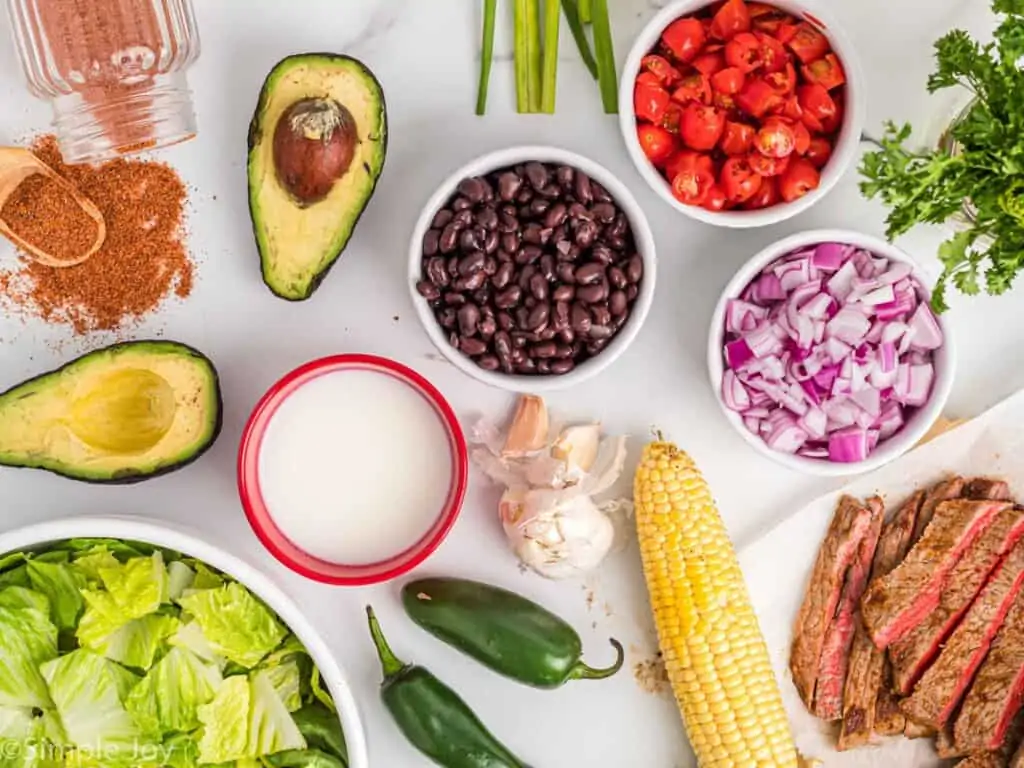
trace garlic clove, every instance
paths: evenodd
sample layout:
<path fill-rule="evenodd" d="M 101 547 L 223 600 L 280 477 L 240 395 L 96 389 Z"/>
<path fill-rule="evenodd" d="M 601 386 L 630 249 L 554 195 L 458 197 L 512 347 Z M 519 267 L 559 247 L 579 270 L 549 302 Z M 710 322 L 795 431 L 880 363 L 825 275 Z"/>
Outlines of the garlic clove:
<path fill-rule="evenodd" d="M 627 454 L 627 438 L 623 436 L 615 436 L 602 440 L 590 474 L 582 484 L 584 493 L 593 496 L 598 495 L 610 489 L 619 478 L 624 470 Z"/>
<path fill-rule="evenodd" d="M 540 450 L 548 445 L 549 419 L 546 404 L 541 397 L 533 395 L 521 395 L 518 401 L 516 411 L 508 431 L 502 453 L 502 457 L 521 457 Z"/>
<path fill-rule="evenodd" d="M 601 429 L 600 424 L 587 424 L 568 427 L 563 430 L 553 445 L 551 451 L 553 457 L 564 462 L 571 474 L 574 471 L 590 472 L 597 457 L 601 438 Z"/>

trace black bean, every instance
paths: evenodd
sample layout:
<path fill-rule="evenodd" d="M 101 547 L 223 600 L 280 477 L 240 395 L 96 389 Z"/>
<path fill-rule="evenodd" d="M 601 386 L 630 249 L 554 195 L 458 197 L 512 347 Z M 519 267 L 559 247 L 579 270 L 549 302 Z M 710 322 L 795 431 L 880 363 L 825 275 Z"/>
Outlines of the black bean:
<path fill-rule="evenodd" d="M 495 316 L 495 309 L 489 304 L 481 306 L 481 315 L 485 318 L 489 318 L 493 319 Z"/>
<path fill-rule="evenodd" d="M 471 356 L 481 355 L 487 351 L 488 346 L 485 341 L 471 337 L 463 336 L 459 341 L 459 349 L 464 353 Z"/>
<path fill-rule="evenodd" d="M 554 357 L 557 352 L 557 345 L 553 342 L 548 341 L 534 345 L 531 349 L 532 354 L 534 357 L 544 359 Z"/>
<path fill-rule="evenodd" d="M 484 317 L 478 322 L 477 331 L 480 336 L 485 339 L 489 339 L 497 331 L 497 321 L 492 317 Z"/>
<path fill-rule="evenodd" d="M 573 353 L 572 345 L 567 344 L 559 344 L 556 349 L 555 357 L 562 359 L 566 359 L 571 357 Z"/>
<path fill-rule="evenodd" d="M 611 266 L 608 270 L 607 274 L 609 282 L 617 289 L 624 289 L 628 283 L 626 276 L 622 269 L 617 266 Z"/>
<path fill-rule="evenodd" d="M 609 296 L 609 309 L 612 314 L 616 316 L 624 315 L 628 307 L 628 300 L 626 294 L 621 290 L 616 290 Z"/>
<path fill-rule="evenodd" d="M 450 291 L 444 294 L 444 302 L 449 306 L 456 307 L 460 306 L 466 302 L 465 294 L 454 291 Z"/>
<path fill-rule="evenodd" d="M 541 244 L 546 244 L 550 241 L 554 231 L 551 227 L 545 227 L 540 230 L 540 236 Z"/>
<path fill-rule="evenodd" d="M 441 252 L 447 254 L 453 252 L 457 245 L 459 234 L 459 227 L 452 221 L 444 228 L 439 238 L 439 248 Z"/>
<path fill-rule="evenodd" d="M 494 298 L 495 306 L 501 309 L 508 309 L 517 305 L 522 295 L 522 291 L 518 285 L 511 285 L 497 294 Z"/>
<path fill-rule="evenodd" d="M 518 216 L 514 211 L 510 213 L 503 210 L 499 215 L 499 220 L 498 231 L 502 233 L 509 233 L 518 231 L 520 227 Z"/>
<path fill-rule="evenodd" d="M 546 303 L 542 303 L 537 304 L 530 312 L 527 319 L 526 326 L 529 330 L 536 331 L 545 327 L 548 322 L 550 311 L 550 306 Z"/>
<path fill-rule="evenodd" d="M 562 193 L 561 190 L 557 184 L 549 184 L 549 185 L 537 191 L 538 195 L 549 200 L 555 200 L 561 197 Z"/>
<path fill-rule="evenodd" d="M 588 221 L 581 221 L 575 232 L 575 243 L 579 248 L 584 249 L 589 248 L 593 243 L 598 233 L 598 228 L 595 223 Z"/>
<path fill-rule="evenodd" d="M 459 274 L 464 277 L 471 275 L 480 270 L 482 270 L 486 261 L 486 256 L 482 251 L 476 250 L 465 256 L 459 261 L 458 268 Z"/>
<path fill-rule="evenodd" d="M 557 375 L 562 375 L 571 371 L 576 366 L 573 360 L 568 358 L 564 358 L 552 361 L 549 368 L 551 373 Z"/>
<path fill-rule="evenodd" d="M 590 308 L 594 326 L 603 326 L 610 325 L 612 318 L 610 310 L 605 305 L 597 305 Z"/>
<path fill-rule="evenodd" d="M 571 327 L 558 330 L 558 336 L 559 340 L 568 345 L 572 346 L 575 339 L 575 333 Z M 573 351 L 573 357 L 577 354 L 576 350 Z"/>
<path fill-rule="evenodd" d="M 625 250 L 626 246 L 626 242 L 625 238 L 611 236 L 606 234 L 605 241 L 609 246 L 616 250 L 621 251 Z"/>
<path fill-rule="evenodd" d="M 452 219 L 454 214 L 449 208 L 443 208 L 434 215 L 431 225 L 432 228 L 439 230 L 443 229 Z"/>
<path fill-rule="evenodd" d="M 639 289 L 637 285 L 634 284 L 627 287 L 626 292 L 627 300 L 633 301 L 637 298 Z"/>
<path fill-rule="evenodd" d="M 628 319 L 628 314 L 623 314 L 613 317 L 611 325 L 614 331 L 618 331 L 625 324 Z"/>
<path fill-rule="evenodd" d="M 476 334 L 480 317 L 480 312 L 478 306 L 472 303 L 466 303 L 458 310 L 458 320 L 460 332 L 466 336 L 472 336 Z"/>
<path fill-rule="evenodd" d="M 546 326 L 536 333 L 541 341 L 547 341 L 551 340 L 555 338 L 558 332 L 553 328 L 549 326 Z"/>
<path fill-rule="evenodd" d="M 430 229 L 423 235 L 422 246 L 422 251 L 423 255 L 429 257 L 434 255 L 438 252 L 439 246 L 439 241 L 440 233 L 435 229 Z"/>
<path fill-rule="evenodd" d="M 471 275 L 456 281 L 453 287 L 459 290 L 463 290 L 474 291 L 480 288 L 488 278 L 482 268 Z"/>
<path fill-rule="evenodd" d="M 527 329 L 530 313 L 530 309 L 525 306 L 520 306 L 514 310 L 514 316 L 516 323 L 516 327 L 520 329 Z"/>
<path fill-rule="evenodd" d="M 545 227 L 553 228 L 559 226 L 566 220 L 567 212 L 567 208 L 564 203 L 558 202 L 553 205 L 548 209 L 544 219 L 544 223 Z"/>
<path fill-rule="evenodd" d="M 446 270 L 451 280 L 455 280 L 459 278 L 458 265 L 461 258 L 457 255 L 453 255 L 446 261 Z"/>
<path fill-rule="evenodd" d="M 587 351 L 591 356 L 596 355 L 602 351 L 606 345 L 607 341 L 608 340 L 600 339 L 589 342 L 586 346 Z"/>
<path fill-rule="evenodd" d="M 464 251 L 478 250 L 484 245 L 473 227 L 462 230 L 459 237 L 459 247 Z"/>
<path fill-rule="evenodd" d="M 589 205 L 593 199 L 593 194 L 591 182 L 588 176 L 580 171 L 575 172 L 574 186 L 575 196 L 580 203 L 584 205 Z"/>
<path fill-rule="evenodd" d="M 547 375 L 551 373 L 551 366 L 549 360 L 543 359 L 537 362 L 537 373 L 543 375 Z"/>
<path fill-rule="evenodd" d="M 633 254 L 629 259 L 626 265 L 625 271 L 627 279 L 630 283 L 635 284 L 639 283 L 643 275 L 643 261 L 639 254 Z"/>
<path fill-rule="evenodd" d="M 571 301 L 575 296 L 575 288 L 570 285 L 558 285 L 552 293 L 552 297 L 555 301 L 564 302 Z"/>
<path fill-rule="evenodd" d="M 522 184 L 522 178 L 514 172 L 507 171 L 500 174 L 498 178 L 498 197 L 504 201 L 510 201 L 514 199 Z"/>
<path fill-rule="evenodd" d="M 586 334 L 590 329 L 592 322 L 591 316 L 589 310 L 583 305 L 577 302 L 572 305 L 570 315 L 570 319 L 572 330 L 578 334 Z"/>
<path fill-rule="evenodd" d="M 591 328 L 587 335 L 591 340 L 598 341 L 603 341 L 609 339 L 614 332 L 610 326 L 594 324 Z"/>
<path fill-rule="evenodd" d="M 532 200 L 534 195 L 533 190 L 528 187 L 523 187 L 517 195 L 515 201 L 521 206 L 518 210 L 522 211 L 524 206 L 525 206 Z"/>
<path fill-rule="evenodd" d="M 603 224 L 611 224 L 614 220 L 617 212 L 615 206 L 609 202 L 598 202 L 593 205 L 590 210 L 594 218 Z"/>
<path fill-rule="evenodd" d="M 529 288 L 534 297 L 539 301 L 544 301 L 548 298 L 549 290 L 549 278 L 540 272 L 531 276 L 529 283 Z"/>
<path fill-rule="evenodd" d="M 530 375 L 537 372 L 537 364 L 532 358 L 524 358 L 516 367 L 516 372 L 523 375 Z"/>
<path fill-rule="evenodd" d="M 455 309 L 451 308 L 448 308 L 441 311 L 437 316 L 440 324 L 444 329 L 449 330 L 455 328 L 457 321 L 457 314 Z"/>
<path fill-rule="evenodd" d="M 498 358 L 493 355 L 483 355 L 475 361 L 481 368 L 488 371 L 496 371 L 499 367 L 499 363 Z"/>
<path fill-rule="evenodd" d="M 491 281 L 493 286 L 497 289 L 504 289 L 510 282 L 514 272 L 514 265 L 507 261 L 500 264 L 496 272 L 492 277 Z"/>
<path fill-rule="evenodd" d="M 497 322 L 498 326 L 501 330 L 508 331 L 512 329 L 514 325 L 514 320 L 508 312 L 502 311 L 497 316 Z"/>
<path fill-rule="evenodd" d="M 497 259 L 492 256 L 487 258 L 484 265 L 484 269 L 485 273 L 489 276 L 493 276 L 497 272 L 498 268 L 498 263 Z"/>
<path fill-rule="evenodd" d="M 478 210 L 476 214 L 476 219 L 479 224 L 489 231 L 495 230 L 498 226 L 499 220 L 497 212 L 493 205 L 486 205 Z"/>
<path fill-rule="evenodd" d="M 431 282 L 440 287 L 448 285 L 449 281 L 449 277 L 446 270 L 444 258 L 436 256 L 427 260 L 426 267 L 426 276 Z"/>
<path fill-rule="evenodd" d="M 591 185 L 592 194 L 595 201 L 602 202 L 612 202 L 611 196 L 603 186 L 597 182 L 592 180 Z"/>
<path fill-rule="evenodd" d="M 525 225 L 522 231 L 522 238 L 525 242 L 539 245 L 542 241 L 542 237 L 541 233 L 543 229 L 539 223 L 532 222 Z"/>
<path fill-rule="evenodd" d="M 588 262 L 576 268 L 575 275 L 575 282 L 579 285 L 591 285 L 600 282 L 604 276 L 605 269 L 602 264 L 594 262 Z"/>
<path fill-rule="evenodd" d="M 468 209 L 463 209 L 465 210 L 457 211 L 454 216 L 451 223 L 457 226 L 458 230 L 472 225 L 473 215 L 472 211 Z"/>
<path fill-rule="evenodd" d="M 546 213 L 550 206 L 550 203 L 547 199 L 535 198 L 529 205 L 529 212 L 531 216 L 540 217 Z"/>
<path fill-rule="evenodd" d="M 557 277 L 562 283 L 571 284 L 575 282 L 575 270 L 571 263 L 567 262 L 562 262 L 557 265 L 556 270 Z"/>
<path fill-rule="evenodd" d="M 523 348 L 517 348 L 515 339 L 513 339 L 512 364 L 516 367 L 528 358 Z"/>
<path fill-rule="evenodd" d="M 420 280 L 416 286 L 418 293 L 429 301 L 436 300 L 440 295 L 440 288 L 432 282 L 428 280 Z"/>
<path fill-rule="evenodd" d="M 544 253 L 539 260 L 539 268 L 546 281 L 552 281 L 555 277 L 555 268 L 556 262 L 553 256 L 549 253 Z"/>
<path fill-rule="evenodd" d="M 604 264 L 611 264 L 615 259 L 615 253 L 603 243 L 597 242 L 592 248 L 590 254 L 593 259 Z"/>
<path fill-rule="evenodd" d="M 512 342 L 513 350 L 519 349 L 520 350 L 525 349 L 532 339 L 531 334 L 523 330 L 513 331 L 509 334 Z"/>
<path fill-rule="evenodd" d="M 556 181 L 565 189 L 569 189 L 572 187 L 575 170 L 569 166 L 564 165 L 558 167 L 556 170 Z"/>
<path fill-rule="evenodd" d="M 457 187 L 458 192 L 473 203 L 481 202 L 485 196 L 485 190 L 484 185 L 480 179 L 475 177 L 471 177 L 462 180 Z"/>
<path fill-rule="evenodd" d="M 537 304 L 537 300 L 530 294 L 527 294 L 523 301 L 524 306 L 531 309 Z"/>
<path fill-rule="evenodd" d="M 526 164 L 525 171 L 527 178 L 534 189 L 539 190 L 544 188 L 548 183 L 550 175 L 547 167 L 539 162 L 531 162 Z"/>
<path fill-rule="evenodd" d="M 454 199 L 451 204 L 451 208 L 457 213 L 463 210 L 467 210 L 473 208 L 473 203 L 465 197 L 460 196 Z"/>
<path fill-rule="evenodd" d="M 501 237 L 501 248 L 510 253 L 514 253 L 518 250 L 520 243 L 520 235 L 518 231 L 505 233 Z"/>
<path fill-rule="evenodd" d="M 511 339 L 507 331 L 501 330 L 496 333 L 494 337 L 494 351 L 499 361 L 501 369 L 507 372 L 511 372 L 511 358 L 512 348 Z"/>
<path fill-rule="evenodd" d="M 473 292 L 471 296 L 473 302 L 479 306 L 483 306 L 489 303 L 491 298 L 491 288 L 486 282 L 482 287 Z"/>
<path fill-rule="evenodd" d="M 492 230 L 493 231 L 488 231 L 484 240 L 484 251 L 489 255 L 494 253 L 497 251 L 499 244 L 499 236 L 497 232 Z"/>
<path fill-rule="evenodd" d="M 568 217 L 572 220 L 593 220 L 592 213 L 582 204 L 578 202 L 573 202 L 568 209 Z"/>
<path fill-rule="evenodd" d="M 461 339 L 459 335 L 456 331 L 451 331 L 448 336 L 449 344 L 454 348 L 458 350 L 460 347 L 460 341 Z"/>
<path fill-rule="evenodd" d="M 576 297 L 580 300 L 589 304 L 593 304 L 598 303 L 606 299 L 607 295 L 607 288 L 602 284 L 590 285 L 578 288 L 576 292 Z"/>
<path fill-rule="evenodd" d="M 614 222 L 608 228 L 607 232 L 610 236 L 617 237 L 624 237 L 628 229 L 628 222 L 624 214 L 618 213 L 615 218 Z"/>
<path fill-rule="evenodd" d="M 528 265 L 523 267 L 518 274 L 517 283 L 521 289 L 526 293 L 529 289 L 529 282 L 532 277 L 537 271 L 537 267 L 532 265 Z"/>
<path fill-rule="evenodd" d="M 520 249 L 516 256 L 516 263 L 523 265 L 531 264 L 539 259 L 543 252 L 539 246 L 532 244 L 527 244 Z"/>

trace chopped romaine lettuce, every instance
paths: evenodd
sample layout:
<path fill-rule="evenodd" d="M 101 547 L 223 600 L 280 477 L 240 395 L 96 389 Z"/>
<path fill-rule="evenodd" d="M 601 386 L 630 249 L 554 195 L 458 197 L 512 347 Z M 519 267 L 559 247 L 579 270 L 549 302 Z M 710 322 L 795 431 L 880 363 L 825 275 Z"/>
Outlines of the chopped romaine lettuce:
<path fill-rule="evenodd" d="M 160 614 L 151 614 L 141 618 L 132 620 L 115 630 L 92 648 L 106 657 L 125 666 L 145 670 L 150 668 L 158 655 L 168 644 L 168 639 L 177 632 L 181 622 L 173 616 Z"/>
<path fill-rule="evenodd" d="M 27 562 L 27 574 L 33 589 L 46 596 L 49 600 L 51 617 L 59 631 L 74 629 L 83 609 L 83 599 L 80 592 L 86 585 L 86 580 L 82 573 L 69 564 L 59 563 L 46 563 L 35 559 Z"/>
<path fill-rule="evenodd" d="M 240 584 L 233 582 L 217 588 L 197 591 L 179 600 L 183 609 L 195 618 L 214 651 L 227 659 L 247 668 L 255 667 L 264 657 L 278 646 L 286 635 L 286 631 L 273 613 Z"/>
<path fill-rule="evenodd" d="M 126 703 L 127 709 L 144 732 L 157 738 L 175 732 L 187 733 L 199 727 L 197 707 L 210 703 L 222 682 L 221 674 L 215 666 L 206 664 L 197 656 L 184 648 L 172 648 L 148 673 L 144 679 L 131 690 Z"/>

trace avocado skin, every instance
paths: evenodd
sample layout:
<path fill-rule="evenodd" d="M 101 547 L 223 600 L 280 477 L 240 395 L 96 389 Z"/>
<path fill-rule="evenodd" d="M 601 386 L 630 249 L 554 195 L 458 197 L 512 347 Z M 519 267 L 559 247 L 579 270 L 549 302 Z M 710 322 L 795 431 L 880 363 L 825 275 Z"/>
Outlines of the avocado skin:
<path fill-rule="evenodd" d="M 20 382 L 0 393 L 0 402 L 7 395 L 15 390 L 61 373 L 72 366 L 94 355 L 116 351 L 120 349 L 152 345 L 165 346 L 172 343 L 182 353 L 201 360 L 208 366 L 215 391 L 215 417 L 212 429 L 207 440 L 184 458 L 161 465 L 149 472 L 138 472 L 127 470 L 116 471 L 108 478 L 78 475 L 57 468 L 0 462 L 0 467 L 40 470 L 79 482 L 96 485 L 131 485 L 177 471 L 193 463 L 208 451 L 219 438 L 223 425 L 223 401 L 219 373 L 210 359 L 190 345 L 164 339 L 145 339 L 117 343 L 91 351 L 71 360 L 63 365 Z"/>
<path fill-rule="evenodd" d="M 365 77 L 374 84 L 379 94 L 380 109 L 386 116 L 387 108 L 383 87 L 370 69 L 359 59 L 343 54 L 324 52 L 307 52 L 289 55 L 278 61 L 268 73 L 261 88 L 257 104 L 250 122 L 247 138 L 247 168 L 252 163 L 253 155 L 264 135 L 262 117 L 271 94 L 270 83 L 275 73 L 282 67 L 299 59 L 305 58 L 352 62 L 361 68 Z M 290 295 L 280 292 L 268 279 L 263 267 L 263 254 L 260 252 L 262 281 L 276 297 L 292 302 L 305 301 L 313 295 L 327 276 L 347 246 L 347 239 L 314 278 L 302 295 Z M 372 181 L 366 198 L 359 210 L 353 217 L 352 232 L 356 229 L 374 194 L 386 162 L 389 134 L 389 126 L 385 123 L 380 139 L 381 170 Z M 257 213 L 254 209 L 252 195 L 247 193 L 248 204 L 254 237 L 259 252 L 259 239 L 256 229 Z M 272 133 L 273 125 L 267 128 Z"/>

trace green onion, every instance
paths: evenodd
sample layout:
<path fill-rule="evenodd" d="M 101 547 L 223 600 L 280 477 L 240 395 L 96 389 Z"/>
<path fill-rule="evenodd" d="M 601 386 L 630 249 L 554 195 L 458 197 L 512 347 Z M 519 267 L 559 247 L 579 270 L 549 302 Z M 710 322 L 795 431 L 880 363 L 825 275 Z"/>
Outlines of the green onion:
<path fill-rule="evenodd" d="M 545 0 L 544 37 L 542 83 L 541 111 L 550 114 L 555 113 L 557 83 L 557 70 L 559 46 L 559 32 L 561 12 L 560 0 Z"/>
<path fill-rule="evenodd" d="M 542 63 L 540 9 L 540 0 L 528 0 L 526 7 L 526 29 L 529 87 L 529 112 L 539 112 L 541 108 L 542 92 Z"/>
<path fill-rule="evenodd" d="M 489 82 L 492 65 L 495 31 L 497 0 L 484 0 L 482 41 L 481 46 L 481 61 L 476 110 L 477 115 L 485 115 Z"/>
<path fill-rule="evenodd" d="M 593 78 L 597 80 L 598 76 L 597 65 L 592 52 L 581 21 L 581 12 L 575 0 L 561 0 L 568 25 L 583 61 Z"/>
<path fill-rule="evenodd" d="M 592 18 L 594 38 L 594 48 L 598 72 L 598 81 L 605 113 L 610 115 L 618 112 L 618 86 L 614 53 L 607 0 L 592 0 Z"/>
<path fill-rule="evenodd" d="M 591 0 L 579 0 L 578 17 L 581 24 L 590 24 L 592 21 L 592 4 Z"/>
<path fill-rule="evenodd" d="M 515 0 L 514 11 L 514 63 L 516 84 L 517 110 L 520 113 L 530 112 L 529 95 L 529 66 L 527 42 L 527 8 L 532 0 Z"/>

